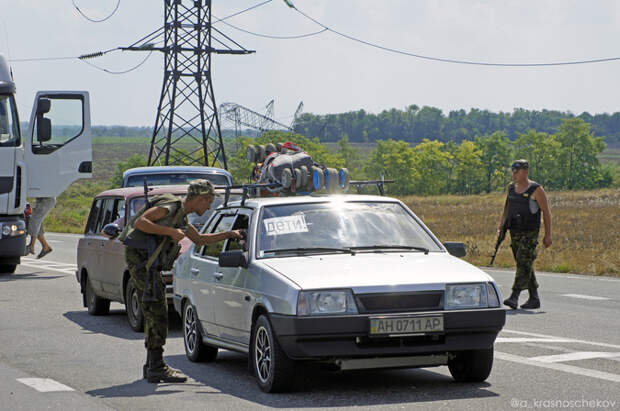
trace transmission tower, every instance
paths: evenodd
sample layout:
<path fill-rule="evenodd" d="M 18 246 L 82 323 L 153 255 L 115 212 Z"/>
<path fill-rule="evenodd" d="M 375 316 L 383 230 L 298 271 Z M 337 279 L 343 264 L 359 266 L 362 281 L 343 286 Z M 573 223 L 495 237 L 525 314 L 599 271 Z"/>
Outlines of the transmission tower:
<path fill-rule="evenodd" d="M 211 77 L 211 54 L 249 54 L 255 51 L 245 49 L 233 40 L 211 25 L 211 0 L 164 0 L 164 47 L 154 47 L 153 43 L 139 46 L 123 48 L 127 50 L 155 50 L 164 52 L 164 76 L 151 143 L 148 161 L 148 165 L 191 164 L 219 166 L 227 169 L 227 164 Z M 213 47 L 214 42 L 218 48 Z"/>

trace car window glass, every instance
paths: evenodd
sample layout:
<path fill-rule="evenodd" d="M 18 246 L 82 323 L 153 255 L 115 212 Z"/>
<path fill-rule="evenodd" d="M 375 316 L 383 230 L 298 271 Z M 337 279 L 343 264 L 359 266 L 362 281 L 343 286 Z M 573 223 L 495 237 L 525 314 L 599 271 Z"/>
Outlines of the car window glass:
<path fill-rule="evenodd" d="M 91 209 L 86 225 L 85 234 L 91 234 L 96 232 L 95 230 L 97 223 L 98 216 L 101 206 L 102 199 L 96 199 L 93 203 Z"/>
<path fill-rule="evenodd" d="M 226 231 L 230 231 L 235 220 L 237 216 L 233 215 L 222 215 L 211 233 L 218 233 Z M 202 252 L 202 256 L 218 258 L 223 249 L 224 241 L 214 243 L 210 244 L 203 247 Z"/>
<path fill-rule="evenodd" d="M 138 174 L 128 176 L 125 187 L 143 186 L 144 178 L 147 177 L 147 183 L 149 186 L 158 185 L 183 185 L 188 184 L 191 180 L 200 179 L 206 179 L 210 181 L 215 185 L 229 185 L 229 181 L 227 176 L 222 174 L 200 173 L 163 173 L 159 174 L 150 174 L 146 176 Z"/>
<path fill-rule="evenodd" d="M 5 95 L 0 95 L 0 147 L 14 147 L 19 145 L 19 137 L 20 137 L 17 118 L 17 113 L 15 109 L 15 102 L 13 96 Z"/>
<path fill-rule="evenodd" d="M 115 212 L 115 205 L 116 199 L 112 198 L 104 198 L 103 201 L 97 224 L 95 228 L 95 233 L 99 233 L 105 225 L 109 223 L 114 221 L 113 217 Z"/>
<path fill-rule="evenodd" d="M 49 112 L 42 114 L 40 119 L 48 119 L 51 123 L 51 138 L 47 141 L 38 141 L 37 134 L 37 125 L 40 116 L 36 116 L 33 129 L 32 150 L 34 154 L 47 154 L 58 149 L 81 134 L 83 130 L 84 124 L 83 101 L 81 96 L 43 96 L 50 100 L 50 108 Z"/>
<path fill-rule="evenodd" d="M 141 197 L 136 197 L 130 200 L 130 212 L 129 217 L 131 217 L 135 215 L 144 205 L 145 204 L 145 200 L 143 196 L 139 196 Z M 186 194 L 174 194 L 174 195 L 182 200 L 184 200 L 186 196 Z M 149 196 L 149 200 L 153 198 L 153 196 Z"/>

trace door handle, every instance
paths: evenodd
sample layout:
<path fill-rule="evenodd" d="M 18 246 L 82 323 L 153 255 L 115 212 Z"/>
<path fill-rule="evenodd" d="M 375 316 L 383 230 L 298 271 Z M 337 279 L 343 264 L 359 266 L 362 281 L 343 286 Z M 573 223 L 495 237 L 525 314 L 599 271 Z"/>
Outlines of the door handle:
<path fill-rule="evenodd" d="M 191 268 L 190 271 L 192 274 L 197 276 L 199 274 L 200 270 L 196 268 Z"/>
<path fill-rule="evenodd" d="M 214 278 L 219 281 L 220 280 L 223 278 L 224 274 L 220 272 L 214 272 L 213 275 Z"/>

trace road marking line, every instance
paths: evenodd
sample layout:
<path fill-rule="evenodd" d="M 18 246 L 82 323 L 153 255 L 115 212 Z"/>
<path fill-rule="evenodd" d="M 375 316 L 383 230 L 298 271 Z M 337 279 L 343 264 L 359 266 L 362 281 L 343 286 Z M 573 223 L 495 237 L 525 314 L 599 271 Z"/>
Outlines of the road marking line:
<path fill-rule="evenodd" d="M 583 360 L 587 359 L 620 357 L 620 352 L 598 352 L 583 351 L 579 352 L 576 352 L 561 354 L 532 357 L 528 359 L 535 361 L 539 361 L 547 363 L 551 363 Z"/>
<path fill-rule="evenodd" d="M 64 268 L 60 269 L 60 268 L 49 267 L 43 264 L 21 263 L 19 264 L 21 265 L 33 268 L 46 270 L 50 270 L 60 272 L 66 274 L 75 274 L 75 272 L 78 266 L 74 266 L 70 268 Z"/>
<path fill-rule="evenodd" d="M 616 345 L 612 344 L 589 341 L 584 340 L 572 339 L 567 338 L 567 342 L 576 343 L 580 343 L 616 349 L 620 350 L 620 345 Z M 505 332 L 528 336 L 544 338 L 551 339 L 560 339 L 563 337 L 559 337 L 550 335 L 535 333 L 525 332 L 513 330 L 503 329 L 501 333 Z"/>
<path fill-rule="evenodd" d="M 560 338 L 556 339 L 544 338 L 530 338 L 508 337 L 498 337 L 494 342 L 501 343 L 518 343 L 541 342 L 571 342 L 574 340 Z"/>
<path fill-rule="evenodd" d="M 611 298 L 602 297 L 586 295 L 576 294 L 562 294 L 562 296 L 566 296 L 567 297 L 583 299 L 590 300 L 610 300 Z"/>
<path fill-rule="evenodd" d="M 558 363 L 547 363 L 534 360 L 529 358 L 506 353 L 495 351 L 495 358 L 506 361 L 529 365 L 553 370 L 560 371 L 577 375 L 600 379 L 615 382 L 620 382 L 620 375 L 599 371 Z"/>
<path fill-rule="evenodd" d="M 16 380 L 22 383 L 35 389 L 40 392 L 47 392 L 70 391 L 75 391 L 71 388 L 52 379 L 42 378 L 20 378 Z"/>

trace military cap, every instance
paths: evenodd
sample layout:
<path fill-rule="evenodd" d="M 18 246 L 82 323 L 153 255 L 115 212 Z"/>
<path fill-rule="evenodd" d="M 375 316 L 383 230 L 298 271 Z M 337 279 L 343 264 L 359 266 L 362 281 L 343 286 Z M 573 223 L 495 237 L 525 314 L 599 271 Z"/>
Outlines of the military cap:
<path fill-rule="evenodd" d="M 205 179 L 197 179 L 189 182 L 188 191 L 188 196 L 193 197 L 203 195 L 209 195 L 218 196 L 214 186 L 211 182 Z"/>
<path fill-rule="evenodd" d="M 522 169 L 529 169 L 529 163 L 528 161 L 524 159 L 519 159 L 521 160 L 516 160 L 512 163 L 511 168 L 514 172 L 515 171 Z"/>

